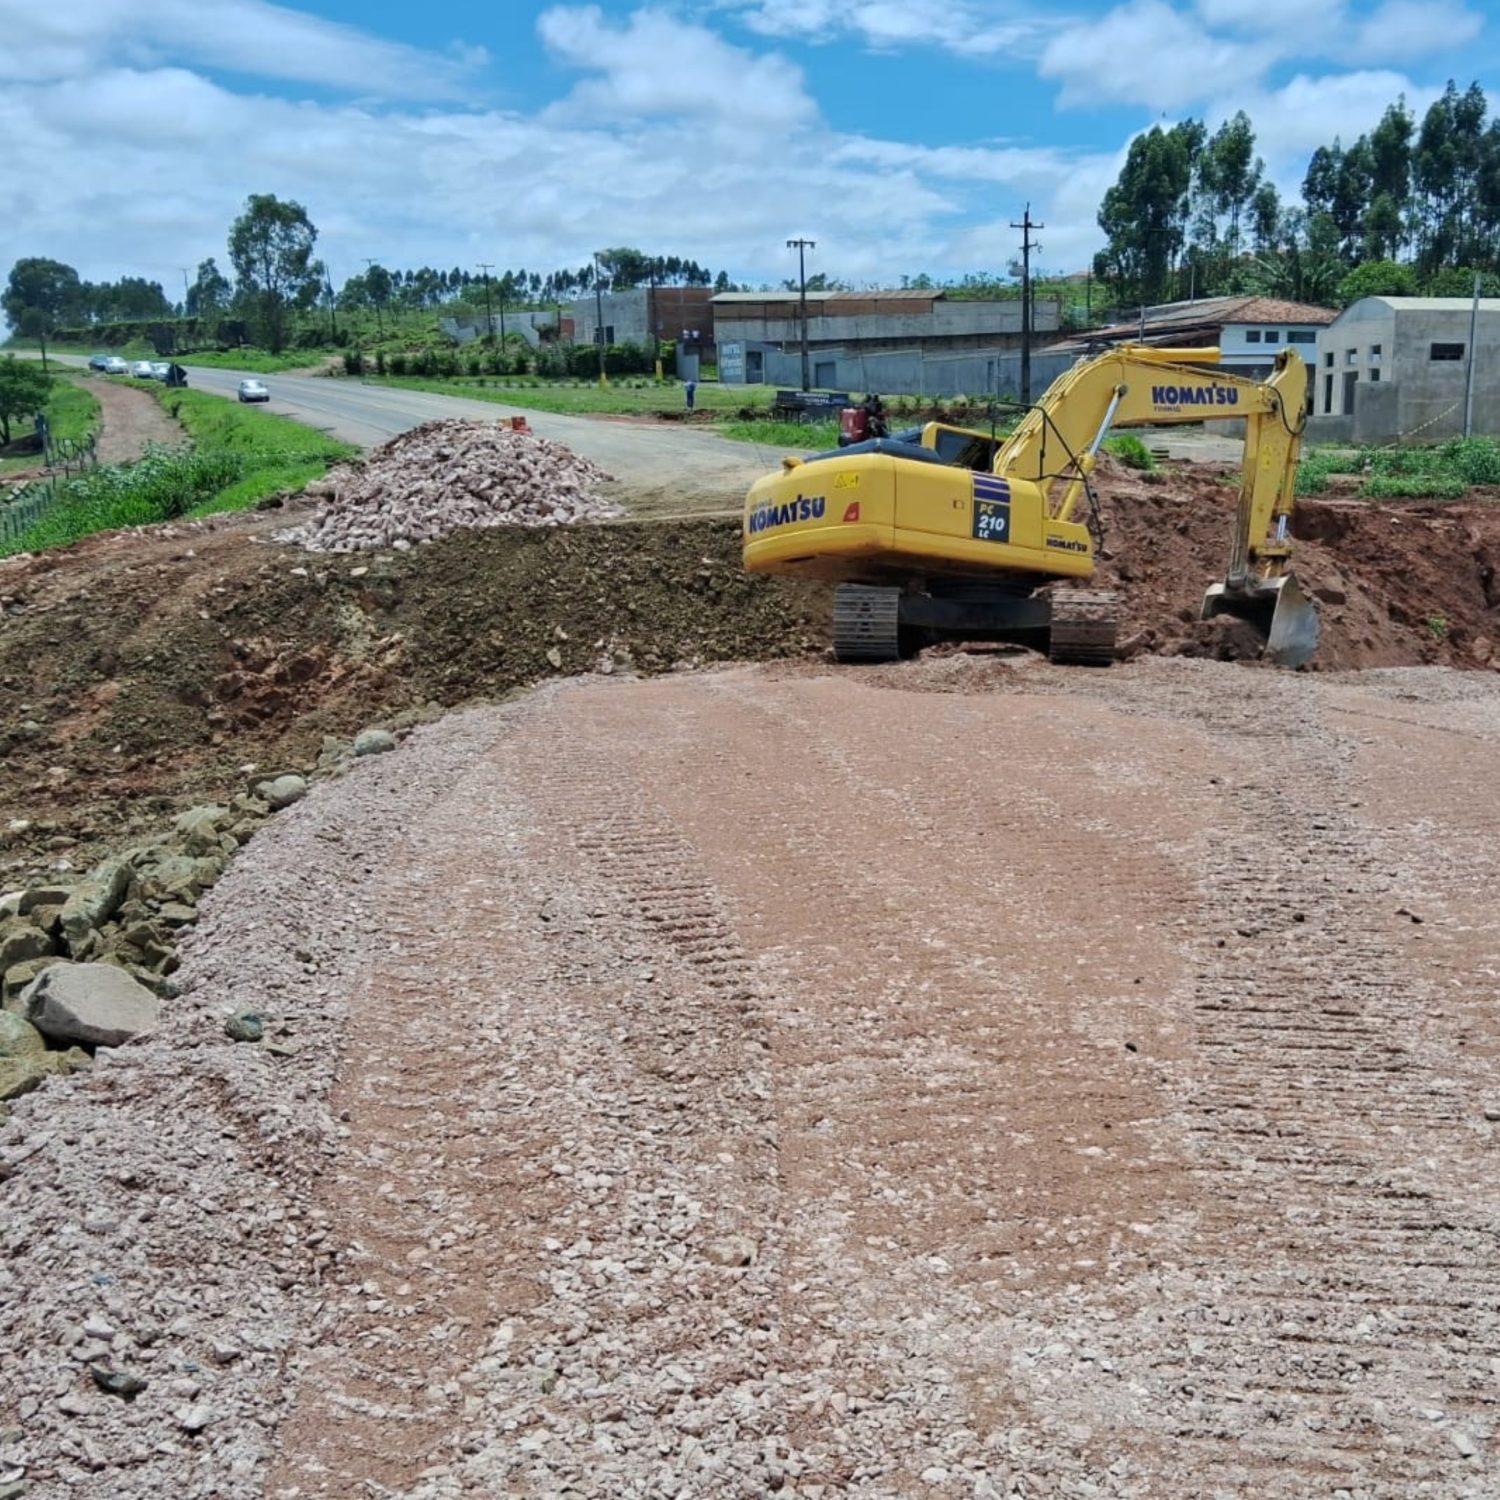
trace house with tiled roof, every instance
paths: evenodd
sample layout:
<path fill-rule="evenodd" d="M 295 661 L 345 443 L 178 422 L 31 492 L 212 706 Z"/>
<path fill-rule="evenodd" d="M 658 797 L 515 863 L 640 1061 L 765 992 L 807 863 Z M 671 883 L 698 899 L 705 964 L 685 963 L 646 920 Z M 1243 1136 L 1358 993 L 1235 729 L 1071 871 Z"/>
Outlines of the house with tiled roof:
<path fill-rule="evenodd" d="M 1262 378 L 1271 372 L 1277 352 L 1292 347 L 1312 367 L 1320 331 L 1335 320 L 1338 312 L 1323 307 L 1258 296 L 1230 296 L 1198 299 L 1143 308 L 1137 317 L 1076 335 L 1047 349 L 1048 353 L 1084 354 L 1122 343 L 1141 343 L 1161 347 L 1219 347 L 1223 367 L 1250 378 Z"/>

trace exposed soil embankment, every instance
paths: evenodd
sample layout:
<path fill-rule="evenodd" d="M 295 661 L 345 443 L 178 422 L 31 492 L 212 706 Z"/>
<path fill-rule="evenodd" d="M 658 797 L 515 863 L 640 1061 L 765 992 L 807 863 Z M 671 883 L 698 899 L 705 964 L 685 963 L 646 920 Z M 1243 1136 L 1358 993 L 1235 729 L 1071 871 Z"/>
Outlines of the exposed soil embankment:
<path fill-rule="evenodd" d="M 375 720 L 497 695 L 547 676 L 623 668 L 662 672 L 679 662 L 778 657 L 821 646 L 825 605 L 816 593 L 743 574 L 735 525 L 706 521 L 464 533 L 406 553 L 321 557 L 269 543 L 270 524 L 226 523 L 93 538 L 73 548 L 0 566 L 0 884 L 5 889 L 62 857 L 81 867 L 107 846 L 157 825 L 182 806 L 243 785 L 242 765 L 253 762 L 265 773 L 313 763 L 325 734 L 347 733 Z"/>
<path fill-rule="evenodd" d="M 407 551 L 320 557 L 271 542 L 272 532 L 308 513 L 308 501 L 279 515 L 96 537 L 67 550 L 0 565 L 0 889 L 67 858 L 80 868 L 136 832 L 153 830 L 186 805 L 243 789 L 247 762 L 264 774 L 311 766 L 325 736 L 501 693 L 545 677 L 619 667 L 662 672 L 679 662 L 777 658 L 827 646 L 827 590 L 743 574 L 736 523 L 720 519 L 465 532 Z M 1323 636 L 1316 666 L 1327 669 L 1431 663 L 1478 667 L 1500 658 L 1500 510 L 1483 495 L 1463 504 L 1379 504 L 1334 498 L 1302 502 L 1296 515 L 1296 572 L 1322 612 Z M 1126 654 L 1245 655 L 1248 643 L 1230 627 L 1197 623 L 1204 587 L 1225 571 L 1236 486 L 1220 469 L 1194 465 L 1147 477 L 1106 462 L 1098 480 L 1108 540 L 1099 578 L 1124 594 Z"/>
<path fill-rule="evenodd" d="M 1475 491 L 1472 503 L 1378 503 L 1349 498 L 1302 499 L 1294 515 L 1294 571 L 1319 608 L 1323 631 L 1315 665 L 1326 670 L 1430 663 L 1473 667 L 1500 660 L 1500 509 L 1485 492 Z M 1121 589 L 1126 612 L 1120 638 L 1142 651 L 1164 654 L 1236 655 L 1241 653 L 1228 621 L 1207 627 L 1196 623 L 1204 589 L 1225 571 L 1237 500 L 1237 480 L 1216 467 L 1186 464 L 1159 475 L 1140 476 L 1108 461 L 1100 467 L 1099 489 L 1108 550 L 1098 578 Z"/>

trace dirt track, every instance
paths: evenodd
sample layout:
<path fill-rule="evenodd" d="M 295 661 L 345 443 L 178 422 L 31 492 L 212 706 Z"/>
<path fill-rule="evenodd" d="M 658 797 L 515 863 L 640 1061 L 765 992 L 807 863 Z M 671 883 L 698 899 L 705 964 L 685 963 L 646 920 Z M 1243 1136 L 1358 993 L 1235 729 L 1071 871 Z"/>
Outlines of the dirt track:
<path fill-rule="evenodd" d="M 192 1310 L 138 1358 L 163 1384 L 128 1408 L 89 1390 L 61 1421 L 103 1467 L 49 1453 L 39 1493 L 315 1496 L 915 1496 L 1492 1496 L 1500 1358 L 1495 1151 L 1496 804 L 1474 788 L 1500 737 L 1500 683 L 1436 669 L 1293 677 L 1207 662 L 1150 661 L 1093 675 L 998 657 L 954 656 L 865 673 L 792 666 L 566 685 L 424 729 L 398 754 L 326 786 L 259 836 L 215 893 L 184 972 L 192 990 L 168 1033 L 98 1074 L 51 1088 L 41 1149 L 17 1167 L 12 1276 L 62 1289 L 79 1321 L 103 1298 L 126 1330 L 145 1317 L 152 1263 L 178 1265 L 170 1298 Z M 132 1247 L 103 1293 L 83 1273 L 101 1251 L 27 1231 L 63 1193 L 88 1203 L 88 1121 L 108 1122 L 112 1175 L 130 1173 L 136 1131 L 182 1116 L 192 1095 L 198 1140 L 222 1126 L 234 1216 L 182 1185 L 164 1215 L 133 1193 Z M 304 1049 L 269 1071 L 217 1031 L 227 1009 L 260 1002 L 283 1014 Z M 194 1439 L 174 1429 L 166 1378 L 193 1355 L 215 1423 Z M 67 1359 L 43 1346 L 16 1378 L 16 1398 L 66 1387 Z M 227 1336 L 291 1356 L 218 1368 L 199 1349 Z M 53 1419 L 28 1407 L 36 1455 Z"/>

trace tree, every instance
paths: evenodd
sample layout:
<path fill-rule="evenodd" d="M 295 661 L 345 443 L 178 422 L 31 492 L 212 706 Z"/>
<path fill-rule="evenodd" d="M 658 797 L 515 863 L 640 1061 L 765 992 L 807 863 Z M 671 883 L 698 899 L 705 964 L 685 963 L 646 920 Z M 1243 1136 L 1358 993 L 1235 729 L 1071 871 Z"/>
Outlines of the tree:
<path fill-rule="evenodd" d="M 1202 122 L 1187 120 L 1164 131 L 1159 125 L 1132 139 L 1119 179 L 1106 193 L 1097 219 L 1108 239 L 1108 247 L 1095 258 L 1095 273 L 1110 283 L 1119 301 L 1130 303 L 1160 300 L 1167 290 L 1171 271 L 1184 242 L 1195 168 L 1205 138 Z"/>
<path fill-rule="evenodd" d="M 4 293 L 0 295 L 0 304 L 11 323 L 19 328 L 24 312 L 32 310 L 41 313 L 47 332 L 80 315 L 82 290 L 77 271 L 70 266 L 47 258 L 23 258 L 13 264 Z"/>
<path fill-rule="evenodd" d="M 1366 296 L 1411 296 L 1417 293 L 1417 279 L 1412 267 L 1387 259 L 1367 261 L 1351 270 L 1339 283 L 1338 294 L 1340 305 L 1346 307 Z"/>
<path fill-rule="evenodd" d="M 39 366 L 28 360 L 20 360 L 14 354 L 0 358 L 0 444 L 10 444 L 12 434 L 11 423 L 13 419 L 24 418 L 42 410 L 52 386 L 54 378 Z"/>
<path fill-rule="evenodd" d="M 250 195 L 244 212 L 231 226 L 228 249 L 242 295 L 256 308 L 263 346 L 278 353 L 286 344 L 289 305 L 311 276 L 312 251 L 317 235 L 304 207 L 293 201 L 282 202 L 273 195 Z"/>
<path fill-rule="evenodd" d="M 227 307 L 231 289 L 229 281 L 219 271 L 214 258 L 210 257 L 199 264 L 195 281 L 189 288 L 186 296 L 185 311 L 188 317 L 205 318 L 212 317 L 220 313 Z"/>
<path fill-rule="evenodd" d="M 1259 188 L 1264 169 L 1263 164 L 1254 154 L 1255 136 L 1249 117 L 1240 110 L 1208 139 L 1199 157 L 1198 179 L 1216 217 L 1228 216 L 1227 241 L 1231 258 L 1238 256 L 1241 218 Z"/>

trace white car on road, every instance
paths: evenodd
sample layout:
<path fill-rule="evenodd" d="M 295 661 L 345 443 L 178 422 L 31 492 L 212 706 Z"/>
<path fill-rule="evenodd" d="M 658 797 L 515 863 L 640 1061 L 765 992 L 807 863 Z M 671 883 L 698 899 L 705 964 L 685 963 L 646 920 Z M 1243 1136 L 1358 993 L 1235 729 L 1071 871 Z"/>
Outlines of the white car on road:
<path fill-rule="evenodd" d="M 237 397 L 240 402 L 264 402 L 269 400 L 270 396 L 269 390 L 265 383 L 257 379 L 246 379 L 239 382 L 237 389 Z"/>
<path fill-rule="evenodd" d="M 153 365 L 151 361 L 143 360 L 136 360 L 130 366 L 129 372 L 133 378 L 148 379 L 154 378 Z"/>
<path fill-rule="evenodd" d="M 106 374 L 115 375 L 125 375 L 130 373 L 130 367 L 124 359 L 117 356 L 110 356 L 104 362 L 103 369 Z"/>

